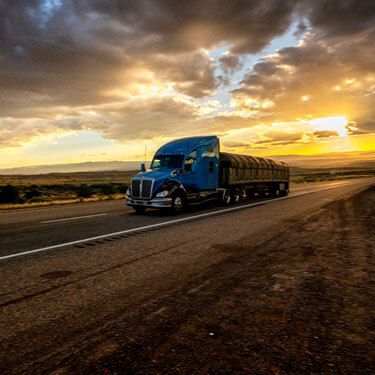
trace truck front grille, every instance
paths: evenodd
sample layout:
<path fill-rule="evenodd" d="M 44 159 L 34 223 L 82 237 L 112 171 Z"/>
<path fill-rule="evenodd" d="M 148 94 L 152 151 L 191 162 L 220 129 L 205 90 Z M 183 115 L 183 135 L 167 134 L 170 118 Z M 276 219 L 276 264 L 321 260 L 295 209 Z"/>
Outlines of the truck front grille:
<path fill-rule="evenodd" d="M 141 180 L 132 180 L 132 186 L 131 193 L 132 197 L 137 198 L 141 197 L 140 196 L 140 184 Z"/>
<path fill-rule="evenodd" d="M 132 187 L 131 194 L 133 198 L 142 198 L 146 199 L 150 198 L 152 194 L 152 190 L 153 180 L 149 179 L 133 179 L 132 182 Z"/>
<path fill-rule="evenodd" d="M 141 198 L 150 198 L 151 194 L 152 180 L 148 180 L 144 179 L 141 184 Z"/>

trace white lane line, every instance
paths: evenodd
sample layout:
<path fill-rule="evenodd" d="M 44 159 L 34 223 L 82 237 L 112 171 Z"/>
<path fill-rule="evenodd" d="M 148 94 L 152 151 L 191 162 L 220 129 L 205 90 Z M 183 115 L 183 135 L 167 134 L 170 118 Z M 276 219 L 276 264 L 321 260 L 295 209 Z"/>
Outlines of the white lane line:
<path fill-rule="evenodd" d="M 7 255 L 0 257 L 0 261 L 31 254 L 60 248 L 92 241 L 103 239 L 110 237 L 138 232 L 168 226 L 168 225 L 186 222 L 201 218 L 213 216 L 228 212 L 231 212 L 243 209 L 267 204 L 283 200 L 290 199 L 301 196 L 332 189 L 336 187 L 327 187 L 323 189 L 309 191 L 275 199 L 238 206 L 214 211 L 206 213 L 168 221 L 136 228 L 101 235 L 55 245 L 23 252 Z"/>
<path fill-rule="evenodd" d="M 58 219 L 43 221 L 40 223 L 50 223 L 66 221 L 82 219 L 87 218 L 102 216 L 106 216 L 108 214 L 106 213 L 100 213 L 102 214 L 97 214 L 87 215 L 83 216 L 75 217 L 68 218 Z"/>

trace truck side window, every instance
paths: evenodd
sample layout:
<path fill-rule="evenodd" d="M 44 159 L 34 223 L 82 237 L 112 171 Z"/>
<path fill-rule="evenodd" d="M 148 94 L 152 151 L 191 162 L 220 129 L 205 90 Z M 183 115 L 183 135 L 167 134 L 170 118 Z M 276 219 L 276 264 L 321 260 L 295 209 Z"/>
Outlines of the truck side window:
<path fill-rule="evenodd" d="M 191 165 L 196 162 L 196 150 L 192 150 L 188 155 L 185 160 L 184 167 L 185 171 L 191 171 L 192 169 Z"/>
<path fill-rule="evenodd" d="M 210 160 L 212 161 L 209 161 L 209 173 L 214 173 L 214 161 Z"/>
<path fill-rule="evenodd" d="M 213 157 L 217 156 L 215 154 L 215 148 L 214 146 L 210 146 L 208 147 L 207 148 L 207 149 L 203 151 L 202 156 L 203 157 Z"/>

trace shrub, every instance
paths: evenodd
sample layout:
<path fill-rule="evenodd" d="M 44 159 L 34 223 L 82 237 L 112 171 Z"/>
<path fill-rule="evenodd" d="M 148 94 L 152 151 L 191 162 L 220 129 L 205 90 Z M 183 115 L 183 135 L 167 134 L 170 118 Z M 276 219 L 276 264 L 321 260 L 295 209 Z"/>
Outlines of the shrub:
<path fill-rule="evenodd" d="M 87 198 L 92 196 L 93 192 L 91 188 L 91 187 L 86 184 L 81 184 L 77 189 L 77 196 L 83 198 Z"/>
<path fill-rule="evenodd" d="M 128 186 L 124 184 L 120 184 L 122 185 L 118 185 L 118 192 L 121 194 L 125 194 L 127 192 Z"/>
<path fill-rule="evenodd" d="M 116 194 L 118 191 L 117 186 L 112 184 L 102 184 L 100 188 L 101 193 L 105 195 L 109 195 Z"/>
<path fill-rule="evenodd" d="M 27 201 L 30 203 L 35 203 L 44 202 L 46 199 L 44 197 L 40 196 L 36 196 L 31 198 Z"/>
<path fill-rule="evenodd" d="M 23 197 L 18 197 L 15 202 L 15 203 L 19 204 L 23 204 L 26 203 L 27 200 Z"/>
<path fill-rule="evenodd" d="M 35 197 L 39 197 L 43 194 L 42 193 L 37 186 L 34 185 L 29 188 L 29 189 L 25 191 L 25 197 L 26 199 L 30 199 Z"/>
<path fill-rule="evenodd" d="M 17 187 L 9 184 L 0 188 L 0 203 L 16 203 L 18 198 L 19 198 L 19 191 Z"/>

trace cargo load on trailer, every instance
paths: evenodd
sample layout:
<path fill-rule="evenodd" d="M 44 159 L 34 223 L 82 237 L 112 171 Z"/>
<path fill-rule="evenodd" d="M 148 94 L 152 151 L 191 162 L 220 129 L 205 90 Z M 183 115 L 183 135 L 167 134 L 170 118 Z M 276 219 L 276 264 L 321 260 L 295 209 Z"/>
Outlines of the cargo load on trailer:
<path fill-rule="evenodd" d="M 179 139 L 168 143 L 160 148 L 153 157 L 150 168 L 146 171 L 143 163 L 140 172 L 131 179 L 131 185 L 126 194 L 126 202 L 138 212 L 143 212 L 148 208 L 167 208 L 179 213 L 187 205 L 198 204 L 209 201 L 215 201 L 225 204 L 237 204 L 241 198 L 246 196 L 250 198 L 256 195 L 270 195 L 274 197 L 285 196 L 289 191 L 289 167 L 282 162 L 264 158 L 220 152 L 220 145 L 218 136 L 208 136 L 204 137 L 194 137 Z"/>

